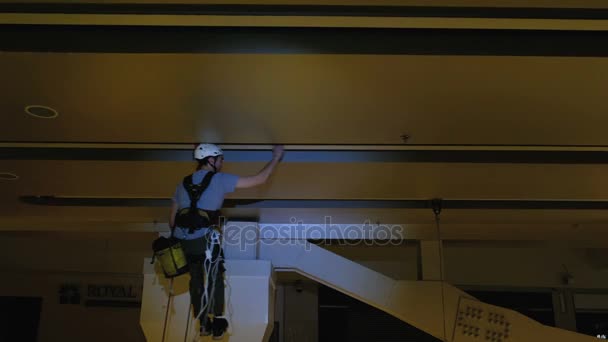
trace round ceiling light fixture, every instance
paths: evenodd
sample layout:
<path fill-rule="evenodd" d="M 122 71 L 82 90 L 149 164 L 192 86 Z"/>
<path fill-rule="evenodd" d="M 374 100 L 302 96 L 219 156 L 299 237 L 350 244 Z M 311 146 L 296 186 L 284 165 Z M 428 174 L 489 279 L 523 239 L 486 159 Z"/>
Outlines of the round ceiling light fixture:
<path fill-rule="evenodd" d="M 50 107 L 41 105 L 29 105 L 25 107 L 25 112 L 30 115 L 37 118 L 47 119 L 51 119 L 55 118 L 59 115 L 57 111 L 54 109 Z"/>
<path fill-rule="evenodd" d="M 14 181 L 20 178 L 19 177 L 19 176 L 13 173 L 7 172 L 0 172 L 0 180 L 5 181 Z"/>

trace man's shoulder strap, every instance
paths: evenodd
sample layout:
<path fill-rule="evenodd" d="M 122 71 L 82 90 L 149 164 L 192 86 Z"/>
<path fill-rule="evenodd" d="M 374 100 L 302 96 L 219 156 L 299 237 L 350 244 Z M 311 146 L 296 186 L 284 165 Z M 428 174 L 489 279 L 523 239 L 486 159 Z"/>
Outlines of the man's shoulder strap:
<path fill-rule="evenodd" d="M 190 198 L 192 208 L 195 208 L 203 192 L 206 190 L 215 174 L 214 172 L 209 171 L 205 176 L 202 181 L 198 184 L 193 184 L 193 176 L 192 174 L 185 177 L 183 181 L 183 184 Z"/>

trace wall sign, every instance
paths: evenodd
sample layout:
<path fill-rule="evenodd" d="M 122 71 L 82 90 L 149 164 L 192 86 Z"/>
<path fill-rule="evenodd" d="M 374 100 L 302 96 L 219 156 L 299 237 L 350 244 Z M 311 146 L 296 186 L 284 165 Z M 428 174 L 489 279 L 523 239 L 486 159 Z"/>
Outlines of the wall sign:
<path fill-rule="evenodd" d="M 87 296 L 90 298 L 111 298 L 113 299 L 122 298 L 133 299 L 138 297 L 135 291 L 134 286 L 130 285 L 101 285 L 89 284 L 88 287 Z"/>
<path fill-rule="evenodd" d="M 86 284 L 66 283 L 60 285 L 59 292 L 59 304 L 80 304 L 84 298 L 84 305 L 88 307 L 141 307 L 141 286 L 130 284 Z"/>

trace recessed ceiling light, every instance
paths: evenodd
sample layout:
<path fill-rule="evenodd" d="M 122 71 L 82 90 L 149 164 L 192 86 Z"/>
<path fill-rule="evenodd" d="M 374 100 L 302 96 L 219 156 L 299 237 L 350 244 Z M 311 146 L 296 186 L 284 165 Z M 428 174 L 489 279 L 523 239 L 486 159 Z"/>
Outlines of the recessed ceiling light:
<path fill-rule="evenodd" d="M 48 119 L 52 119 L 57 117 L 58 116 L 58 112 L 54 109 L 46 106 L 40 105 L 29 105 L 25 107 L 25 112 L 28 114 L 37 118 Z"/>
<path fill-rule="evenodd" d="M 19 176 L 15 175 L 17 174 L 6 172 L 0 172 L 0 180 L 7 181 L 13 181 L 19 179 Z"/>

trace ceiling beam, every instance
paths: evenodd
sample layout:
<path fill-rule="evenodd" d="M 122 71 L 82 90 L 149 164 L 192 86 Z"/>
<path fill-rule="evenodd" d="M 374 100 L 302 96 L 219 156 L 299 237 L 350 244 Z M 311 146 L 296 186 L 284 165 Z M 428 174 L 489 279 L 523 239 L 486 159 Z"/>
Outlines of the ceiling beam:
<path fill-rule="evenodd" d="M 255 17 L 249 20 L 244 16 L 210 19 L 205 16 L 196 16 L 190 26 L 188 17 L 181 16 L 162 22 L 146 16 L 110 15 L 97 15 L 99 20 L 88 20 L 85 15 L 67 15 L 68 21 L 57 20 L 63 15 L 38 15 L 43 17 L 50 16 L 52 20 L 38 20 L 35 14 L 24 14 L 24 22 L 11 13 L 0 15 L 0 50 L 14 52 L 162 53 L 289 54 L 364 54 L 389 55 L 510 56 L 545 56 L 602 57 L 608 56 L 608 50 L 603 43 L 607 40 L 608 20 L 564 20 L 506 19 L 414 18 L 359 18 L 323 17 L 316 20 L 310 17 Z M 406 23 L 396 23 L 392 21 L 406 21 Z"/>
<path fill-rule="evenodd" d="M 329 146 L 319 145 L 317 146 L 286 146 L 285 162 L 328 163 L 375 163 L 379 162 L 398 163 L 507 163 L 530 164 L 608 164 L 608 147 L 580 147 L 466 146 L 382 146 L 378 145 L 372 146 Z M 0 160 L 92 160 L 115 161 L 193 161 L 192 144 L 145 145 L 141 144 L 25 144 L 5 143 L 0 145 Z M 237 145 L 222 145 L 227 160 L 231 162 L 264 162 L 271 158 L 271 146 Z"/>
<path fill-rule="evenodd" d="M 355 151 L 377 150 L 388 151 L 436 151 L 440 150 L 461 151 L 556 151 L 560 152 L 567 151 L 576 152 L 595 151 L 608 152 L 608 146 L 592 146 L 583 145 L 579 146 L 557 145 L 414 145 L 405 143 L 397 145 L 377 144 L 342 144 L 338 145 L 312 144 L 283 145 L 286 150 L 303 151 L 311 150 L 316 151 L 322 150 Z M 130 150 L 186 150 L 191 151 L 198 143 L 170 143 L 102 142 L 95 143 L 89 142 L 38 142 L 0 141 L 0 149 L 14 148 L 49 149 L 106 149 L 119 150 L 123 149 Z M 218 143 L 218 146 L 224 150 L 272 150 L 273 144 L 226 144 Z"/>
<path fill-rule="evenodd" d="M 560 200 L 465 200 L 452 199 L 436 200 L 403 199 L 397 200 L 384 200 L 362 199 L 354 200 L 332 199 L 268 199 L 264 200 L 252 199 L 238 199 L 232 198 L 224 200 L 224 208 L 262 208 L 285 209 L 303 208 L 310 209 L 321 208 L 326 209 L 330 208 L 339 209 L 351 208 L 366 209 L 434 209 L 436 203 L 440 205 L 440 209 L 455 210 L 462 209 L 469 210 L 476 209 L 499 210 L 608 210 L 608 201 Z M 171 198 L 114 198 L 92 197 L 75 197 L 36 195 L 34 196 L 21 196 L 20 200 L 27 204 L 51 206 L 124 207 L 169 207 Z"/>
<path fill-rule="evenodd" d="M 396 17 L 419 18 L 486 18 L 531 19 L 603 20 L 608 19 L 608 8 L 586 8 L 580 4 L 578 8 L 554 6 L 550 8 L 544 7 L 498 6 L 450 6 L 424 5 L 385 5 L 378 3 L 373 5 L 353 4 L 287 4 L 234 4 L 224 3 L 220 4 L 174 3 L 94 3 L 90 2 L 84 3 L 73 2 L 67 3 L 35 3 L 20 2 L 16 3 L 0 3 L 0 13 L 31 14 L 70 14 L 87 15 L 91 14 L 116 15 L 135 15 L 222 16 L 296 16 L 319 17 Z"/>

